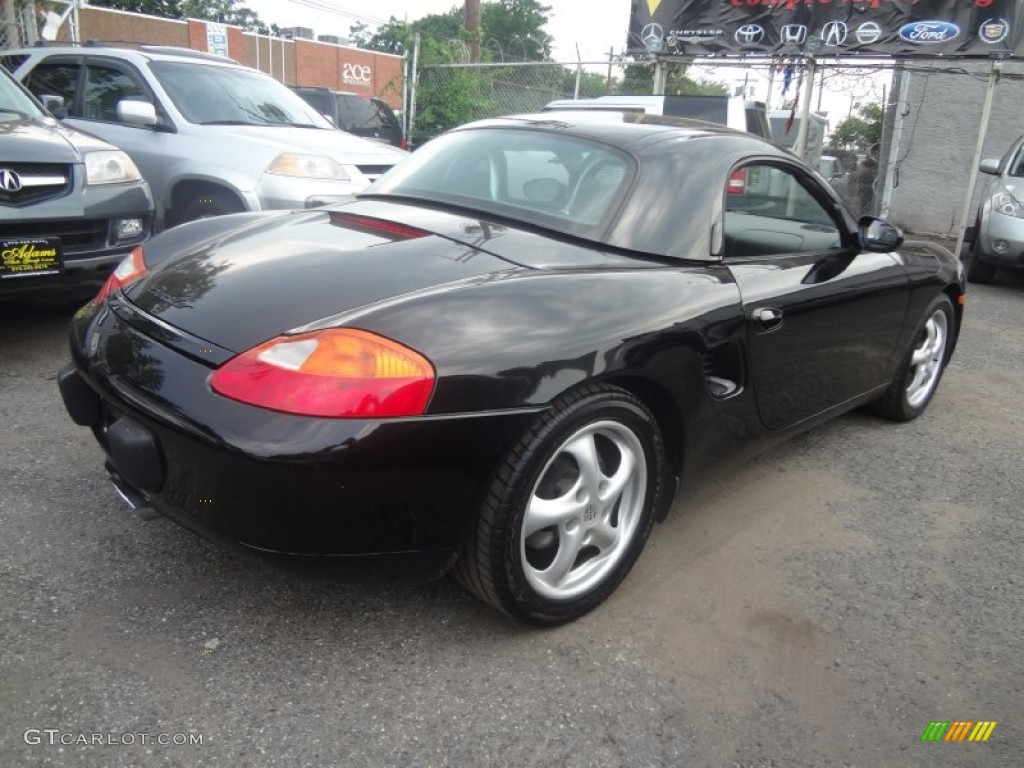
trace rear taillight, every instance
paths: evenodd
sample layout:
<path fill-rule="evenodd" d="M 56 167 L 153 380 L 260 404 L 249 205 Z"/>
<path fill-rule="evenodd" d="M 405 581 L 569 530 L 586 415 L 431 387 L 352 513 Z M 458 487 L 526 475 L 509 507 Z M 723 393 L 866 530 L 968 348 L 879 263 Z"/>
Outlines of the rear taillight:
<path fill-rule="evenodd" d="M 376 418 L 420 415 L 424 412 L 433 390 L 435 376 L 432 364 L 417 352 L 389 339 L 361 330 L 342 328 L 274 338 L 232 358 L 213 374 L 210 387 L 220 395 L 255 406 L 300 415 L 336 418 Z"/>
<path fill-rule="evenodd" d="M 746 190 L 747 179 L 746 170 L 741 169 L 734 172 L 730 175 L 727 186 L 727 192 L 730 194 L 744 194 Z"/>
<path fill-rule="evenodd" d="M 126 286 L 144 275 L 147 271 L 144 256 L 143 247 L 140 245 L 133 249 L 129 255 L 123 260 L 109 277 L 93 300 L 96 305 L 102 304 L 112 292 Z"/>

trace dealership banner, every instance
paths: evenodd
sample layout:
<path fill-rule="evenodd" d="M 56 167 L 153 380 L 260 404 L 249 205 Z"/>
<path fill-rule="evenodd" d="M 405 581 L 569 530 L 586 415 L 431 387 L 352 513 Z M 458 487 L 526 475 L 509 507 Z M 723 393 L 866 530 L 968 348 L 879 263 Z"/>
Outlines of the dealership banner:
<path fill-rule="evenodd" d="M 1021 26 L 1024 22 L 1024 0 L 632 0 L 628 50 L 632 54 L 695 55 L 815 55 L 823 57 L 880 56 L 916 57 L 982 57 L 1014 55 L 1021 42 Z"/>

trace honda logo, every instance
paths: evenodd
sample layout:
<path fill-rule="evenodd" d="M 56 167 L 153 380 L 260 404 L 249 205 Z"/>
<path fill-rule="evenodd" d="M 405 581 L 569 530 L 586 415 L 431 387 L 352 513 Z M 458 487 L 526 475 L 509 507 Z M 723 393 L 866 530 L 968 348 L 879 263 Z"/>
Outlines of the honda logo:
<path fill-rule="evenodd" d="M 761 42 L 764 37 L 764 28 L 756 24 L 747 24 L 738 28 L 734 35 L 736 42 L 742 45 L 753 45 Z"/>
<path fill-rule="evenodd" d="M 822 38 L 826 46 L 840 46 L 845 42 L 848 34 L 848 28 L 845 22 L 838 21 L 832 21 L 825 24 L 822 30 Z"/>
<path fill-rule="evenodd" d="M 781 42 L 784 44 L 790 44 L 801 45 L 806 41 L 807 31 L 807 27 L 803 25 L 790 24 L 784 25 L 781 29 Z"/>
<path fill-rule="evenodd" d="M 0 189 L 7 192 L 16 192 L 22 190 L 22 182 L 20 176 L 15 172 L 8 169 L 0 169 Z"/>

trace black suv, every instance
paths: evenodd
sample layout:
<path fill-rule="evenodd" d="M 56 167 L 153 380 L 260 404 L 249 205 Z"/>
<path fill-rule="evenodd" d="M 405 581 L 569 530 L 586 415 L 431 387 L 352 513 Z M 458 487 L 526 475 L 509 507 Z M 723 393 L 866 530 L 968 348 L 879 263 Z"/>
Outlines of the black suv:
<path fill-rule="evenodd" d="M 406 143 L 402 126 L 389 105 L 381 99 L 348 92 L 340 92 L 320 87 L 293 87 L 294 91 L 319 112 L 332 121 L 335 126 L 357 136 L 384 141 L 394 146 L 405 149 Z"/>
<path fill-rule="evenodd" d="M 151 235 L 154 205 L 150 190 L 128 155 L 105 142 L 56 122 L 41 105 L 0 66 L 0 298 L 40 293 L 82 297 L 100 287 L 121 259 Z"/>

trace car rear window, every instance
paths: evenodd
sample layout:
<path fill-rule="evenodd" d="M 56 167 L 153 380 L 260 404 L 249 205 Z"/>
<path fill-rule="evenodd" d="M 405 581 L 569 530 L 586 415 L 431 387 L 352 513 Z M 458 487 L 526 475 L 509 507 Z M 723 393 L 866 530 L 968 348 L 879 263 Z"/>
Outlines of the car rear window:
<path fill-rule="evenodd" d="M 610 223 L 635 174 L 635 160 L 621 150 L 589 140 L 526 129 L 483 128 L 450 133 L 434 139 L 367 190 L 369 195 L 391 195 L 443 203 L 525 221 L 570 234 L 598 239 Z"/>
<path fill-rule="evenodd" d="M 396 119 L 388 106 L 379 100 L 354 96 L 337 94 L 340 127 L 346 130 L 396 128 L 398 124 Z"/>

